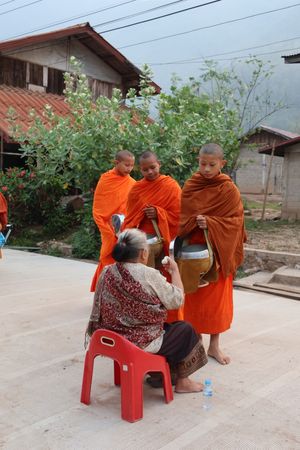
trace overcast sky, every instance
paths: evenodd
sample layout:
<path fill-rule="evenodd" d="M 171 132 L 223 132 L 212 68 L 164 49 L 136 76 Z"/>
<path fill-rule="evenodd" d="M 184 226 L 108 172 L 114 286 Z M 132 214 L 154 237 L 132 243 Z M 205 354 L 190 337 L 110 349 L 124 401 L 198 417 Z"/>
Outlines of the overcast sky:
<path fill-rule="evenodd" d="M 270 59 L 275 66 L 274 86 L 280 91 L 280 95 L 284 94 L 293 108 L 300 103 L 299 91 L 300 65 L 285 65 L 281 55 L 300 52 L 300 32 L 299 28 L 300 4 L 295 0 L 225 0 L 146 23 L 104 33 L 108 30 L 209 2 L 209 0 L 181 0 L 167 7 L 163 6 L 176 0 L 134 0 L 122 5 L 127 0 L 87 0 L 80 2 L 73 0 L 0 0 L 0 40 L 6 40 L 25 33 L 32 34 L 38 29 L 45 29 L 36 32 L 41 33 L 88 21 L 106 39 L 131 61 L 139 67 L 145 62 L 150 64 L 154 73 L 154 79 L 164 89 L 168 88 L 172 73 L 176 73 L 183 79 L 200 74 L 201 60 L 212 55 L 227 54 L 213 57 L 223 65 L 229 65 L 238 57 L 242 57 L 252 54 L 266 60 Z M 196 28 L 205 27 L 277 9 L 282 10 L 192 32 Z M 160 8 L 142 15 L 138 15 L 118 21 L 116 19 L 135 14 L 156 7 Z M 148 41 L 179 33 L 187 33 L 146 43 Z M 272 43 L 277 43 L 250 50 L 246 49 Z M 299 5 L 286 9 L 281 9 L 292 5 Z M 193 60 L 185 63 L 175 61 Z M 111 20 L 115 22 L 100 25 Z"/>

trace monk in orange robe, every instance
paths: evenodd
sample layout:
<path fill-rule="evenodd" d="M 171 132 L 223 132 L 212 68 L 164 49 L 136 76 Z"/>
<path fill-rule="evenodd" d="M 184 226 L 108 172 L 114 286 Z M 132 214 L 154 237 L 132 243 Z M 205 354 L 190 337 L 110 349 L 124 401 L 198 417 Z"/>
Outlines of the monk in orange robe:
<path fill-rule="evenodd" d="M 233 316 L 233 277 L 238 267 L 243 262 L 243 243 L 246 239 L 244 224 L 244 213 L 239 191 L 229 176 L 222 174 L 221 170 L 226 163 L 224 159 L 222 148 L 216 144 L 207 144 L 202 147 L 199 154 L 199 170 L 185 184 L 182 191 L 180 226 L 179 236 L 188 238 L 190 243 L 205 243 L 203 229 L 207 229 L 209 239 L 213 249 L 218 268 L 218 280 L 204 287 L 199 287 L 197 291 L 186 295 L 184 309 L 184 320 L 190 322 L 199 333 L 210 334 L 210 342 L 207 354 L 222 364 L 228 364 L 231 359 L 220 350 L 219 339 L 220 334 L 230 328 Z"/>
<path fill-rule="evenodd" d="M 139 228 L 148 235 L 156 235 L 152 220 L 155 219 L 158 225 L 159 230 L 164 240 L 164 253 L 168 256 L 170 242 L 175 238 L 178 231 L 180 208 L 181 189 L 177 182 L 169 176 L 160 174 L 160 163 L 156 154 L 150 151 L 146 151 L 140 156 L 139 163 L 141 172 L 144 178 L 136 183 L 129 193 L 127 207 L 127 214 L 122 228 Z M 168 323 L 182 318 L 182 312 L 179 310 L 172 310 L 168 312 Z"/>
<path fill-rule="evenodd" d="M 8 221 L 8 215 L 7 217 L 8 211 L 8 209 L 6 200 L 3 194 L 0 191 L 0 231 L 5 229 L 6 226 Z"/>
<path fill-rule="evenodd" d="M 114 162 L 115 166 L 114 168 L 101 175 L 95 191 L 93 205 L 93 218 L 99 229 L 101 236 L 101 248 L 99 262 L 91 284 L 91 292 L 95 291 L 98 279 L 104 267 L 115 262 L 111 255 L 113 249 L 117 241 L 116 235 L 111 223 L 111 218 L 113 214 L 126 214 L 126 205 L 129 192 L 135 183 L 135 181 L 130 175 L 133 168 L 135 159 L 133 154 L 125 149 L 117 153 L 116 158 Z"/>

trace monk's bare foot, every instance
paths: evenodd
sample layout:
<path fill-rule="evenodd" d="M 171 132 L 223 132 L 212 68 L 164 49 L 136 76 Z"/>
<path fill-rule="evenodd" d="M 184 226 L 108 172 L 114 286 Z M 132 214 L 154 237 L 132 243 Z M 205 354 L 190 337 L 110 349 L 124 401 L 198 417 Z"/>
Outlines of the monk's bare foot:
<path fill-rule="evenodd" d="M 210 348 L 209 348 L 207 352 L 208 356 L 212 357 L 212 358 L 216 359 L 216 361 L 223 365 L 226 365 L 230 363 L 230 357 L 223 354 L 220 349 Z"/>
<path fill-rule="evenodd" d="M 199 382 L 196 382 L 188 378 L 178 378 L 175 388 L 175 392 L 178 393 L 188 393 L 199 392 L 203 391 L 203 384 Z"/>

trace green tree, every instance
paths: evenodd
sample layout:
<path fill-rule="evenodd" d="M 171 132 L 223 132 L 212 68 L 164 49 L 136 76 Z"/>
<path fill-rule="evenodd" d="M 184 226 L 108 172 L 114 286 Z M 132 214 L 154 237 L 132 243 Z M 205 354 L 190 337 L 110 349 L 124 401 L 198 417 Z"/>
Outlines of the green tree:
<path fill-rule="evenodd" d="M 238 117 L 234 110 L 226 109 L 222 103 L 218 101 L 212 102 L 210 97 L 206 94 L 199 93 L 199 83 L 193 80 L 188 84 L 180 86 L 178 80 L 172 79 L 171 94 L 161 94 L 158 104 L 159 117 L 158 121 L 161 131 L 159 152 L 167 172 L 174 176 L 182 183 L 197 166 L 197 162 L 196 158 L 200 147 L 204 144 L 210 142 L 217 142 L 223 147 L 228 164 L 229 171 L 231 166 L 231 162 L 235 157 L 239 150 L 239 124 Z"/>
<path fill-rule="evenodd" d="M 67 117 L 57 116 L 47 104 L 44 113 L 47 119 L 47 125 L 32 111 L 33 126 L 25 134 L 14 126 L 14 137 L 23 143 L 22 147 L 30 167 L 37 167 L 44 185 L 55 185 L 67 190 L 71 184 L 86 192 L 93 188 L 100 174 L 110 168 L 116 152 L 122 149 L 127 149 L 138 155 L 145 150 L 149 149 L 157 152 L 162 162 L 164 172 L 170 174 L 182 184 L 197 166 L 196 158 L 199 146 L 209 142 L 218 142 L 224 149 L 229 174 L 236 166 L 239 152 L 240 139 L 254 114 L 254 105 L 261 111 L 260 100 L 257 95 L 258 86 L 270 75 L 259 60 L 253 60 L 254 68 L 248 82 L 242 81 L 234 71 L 222 71 L 213 63 L 207 63 L 206 69 L 199 80 L 192 79 L 184 84 L 174 78 L 171 83 L 170 93 L 162 93 L 157 99 L 153 99 L 154 89 L 151 85 L 151 71 L 146 65 L 142 72 L 139 93 L 132 89 L 127 93 L 126 103 L 119 90 L 115 89 L 111 99 L 101 96 L 93 103 L 86 76 L 81 71 L 79 63 L 72 57 L 73 72 L 65 74 L 65 96 L 71 112 Z M 156 121 L 150 119 L 150 113 L 154 108 Z M 269 105 L 274 111 L 275 106 L 269 101 Z M 11 112 L 12 119 L 15 112 Z"/>
<path fill-rule="evenodd" d="M 265 62 L 255 57 L 252 57 L 242 63 L 239 61 L 234 65 L 227 69 L 221 69 L 217 62 L 213 61 L 206 61 L 199 80 L 198 79 L 199 92 L 206 92 L 213 103 L 218 103 L 222 104 L 225 110 L 233 112 L 238 120 L 237 126 L 234 131 L 240 141 L 247 141 L 247 137 L 251 135 L 259 125 L 263 123 L 266 119 L 276 112 L 287 107 L 284 101 L 274 99 L 273 93 L 270 86 L 273 73 L 273 67 L 270 62 Z M 229 163 L 230 171 L 237 169 L 239 164 L 239 151 L 232 153 Z"/>

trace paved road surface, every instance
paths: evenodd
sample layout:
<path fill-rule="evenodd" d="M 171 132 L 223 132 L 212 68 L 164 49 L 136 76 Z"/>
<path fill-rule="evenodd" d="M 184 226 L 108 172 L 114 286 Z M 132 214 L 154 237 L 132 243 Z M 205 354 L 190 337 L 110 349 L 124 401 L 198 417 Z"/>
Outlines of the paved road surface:
<path fill-rule="evenodd" d="M 84 354 L 83 338 L 92 300 L 88 285 L 96 268 L 93 264 L 6 249 L 0 264 L 0 399 L 0 448 L 6 450 L 75 450 L 79 449 L 96 450 L 131 450 L 184 449 L 188 450 L 261 449 L 300 449 L 300 302 L 270 295 L 243 291 L 235 291 L 235 319 L 231 330 L 223 335 L 224 348 L 232 358 L 232 363 L 224 368 L 213 360 L 194 375 L 198 379 L 211 378 L 214 386 L 213 408 L 210 412 L 203 411 L 201 394 L 175 395 L 174 401 L 168 405 L 164 403 L 161 390 L 154 390 L 146 385 L 144 389 L 144 419 L 133 424 L 121 420 L 119 388 L 113 386 L 111 360 L 98 357 L 95 367 L 91 406 L 84 406 L 79 401 Z"/>

